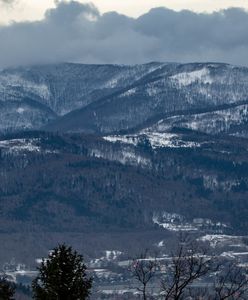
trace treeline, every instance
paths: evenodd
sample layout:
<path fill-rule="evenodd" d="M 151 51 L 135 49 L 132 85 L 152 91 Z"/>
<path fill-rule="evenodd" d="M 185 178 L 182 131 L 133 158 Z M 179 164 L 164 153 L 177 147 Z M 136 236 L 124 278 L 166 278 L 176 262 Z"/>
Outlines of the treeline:
<path fill-rule="evenodd" d="M 31 288 L 33 299 L 42 300 L 80 300 L 87 299 L 90 294 L 90 292 L 92 285 L 92 278 L 86 275 L 87 268 L 84 262 L 83 256 L 79 254 L 70 247 L 63 244 L 52 250 L 47 259 L 43 259 L 42 263 L 38 268 L 38 276 L 33 280 Z M 0 280 L 0 300 L 10 300 L 15 299 L 15 292 L 16 288 L 15 284 L 8 282 L 6 277 L 2 276 Z"/>
<path fill-rule="evenodd" d="M 151 258 L 147 250 L 137 258 L 133 260 L 130 269 L 134 279 L 137 284 L 137 288 L 143 300 L 151 299 L 178 300 L 221 300 L 248 299 L 248 281 L 247 272 L 243 267 L 239 266 L 237 262 L 223 259 L 210 253 L 209 250 L 195 242 L 189 242 L 181 241 L 176 248 L 169 259 L 165 258 L 162 262 L 155 257 Z M 154 297 L 154 286 L 159 286 L 158 290 L 157 297 Z"/>
<path fill-rule="evenodd" d="M 128 269 L 134 285 L 136 286 L 138 293 L 131 298 L 124 299 L 132 299 L 137 298 L 145 300 L 151 299 L 172 300 L 222 300 L 247 299 L 248 285 L 248 278 L 244 269 L 234 262 L 220 260 L 220 258 L 211 253 L 196 242 L 189 242 L 185 240 L 181 240 L 178 244 L 175 251 L 172 252 L 171 256 L 163 259 L 151 256 L 147 250 L 136 258 L 130 261 Z M 93 277 L 90 277 L 82 255 L 75 251 L 70 247 L 62 244 L 52 250 L 47 258 L 43 260 L 41 264 L 38 268 L 38 274 L 32 283 L 31 288 L 22 286 L 20 287 L 24 293 L 32 295 L 33 299 L 42 300 L 82 300 L 90 298 L 93 284 Z M 28 299 L 30 298 L 15 298 L 16 285 L 8 281 L 6 277 L 2 276 L 0 280 L 0 300 Z"/>

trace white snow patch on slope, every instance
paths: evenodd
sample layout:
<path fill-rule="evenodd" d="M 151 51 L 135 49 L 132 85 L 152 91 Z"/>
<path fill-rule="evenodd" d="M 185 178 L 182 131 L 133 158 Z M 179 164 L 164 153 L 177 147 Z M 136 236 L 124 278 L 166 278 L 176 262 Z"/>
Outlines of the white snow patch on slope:
<path fill-rule="evenodd" d="M 184 217 L 178 214 L 174 213 L 162 212 L 158 212 L 160 213 L 154 213 L 153 216 L 152 220 L 154 224 L 156 224 L 165 229 L 176 232 L 179 231 L 197 231 L 198 229 L 197 227 L 190 223 L 185 220 Z"/>
<path fill-rule="evenodd" d="M 9 140 L 6 140 L 0 141 L 0 148 L 2 148 L 7 149 L 12 152 L 24 151 L 33 152 L 40 152 L 40 147 L 35 144 L 39 139 L 28 139 L 30 140 L 24 139 L 13 139 Z"/>
<path fill-rule="evenodd" d="M 128 144 L 135 145 L 135 146 L 137 145 L 139 140 L 138 137 L 139 136 L 133 135 L 122 135 L 124 136 L 118 135 L 115 135 L 111 136 L 106 136 L 102 138 L 105 140 L 113 143 L 120 142 Z"/>
<path fill-rule="evenodd" d="M 209 74 L 210 74 L 209 70 L 206 68 L 204 68 L 202 69 L 190 72 L 184 72 L 176 74 L 177 75 L 170 76 L 170 79 L 174 82 L 175 82 L 180 86 L 186 86 L 191 85 L 191 84 L 196 82 L 200 82 L 204 84 L 211 84 L 213 81 Z"/>
<path fill-rule="evenodd" d="M 52 153 L 60 153 L 56 150 L 42 149 L 39 145 L 40 138 L 31 138 L 29 139 L 16 139 L 4 140 L 0 141 L 0 149 L 2 149 L 7 153 L 14 154 L 18 154 L 22 152 L 31 152 L 51 154 Z"/>
<path fill-rule="evenodd" d="M 127 97 L 135 94 L 137 89 L 135 88 L 131 88 L 133 89 L 130 89 L 120 95 L 120 97 Z"/>
<path fill-rule="evenodd" d="M 236 252 L 230 251 L 226 251 L 222 253 L 221 254 L 220 256 L 234 259 L 238 257 L 247 256 L 248 256 L 248 252 Z"/>
<path fill-rule="evenodd" d="M 117 86 L 118 82 L 118 78 L 113 78 L 109 80 L 106 84 L 106 88 L 115 88 Z"/>
<path fill-rule="evenodd" d="M 16 112 L 17 110 L 17 113 L 22 114 L 24 113 L 25 109 L 21 107 L 17 108 Z"/>
<path fill-rule="evenodd" d="M 184 141 L 180 139 L 179 135 L 178 135 L 170 133 L 147 132 L 146 135 L 153 149 L 154 148 L 166 147 L 173 148 L 191 148 L 198 147 L 201 145 L 200 144 L 195 142 L 189 141 Z"/>
<path fill-rule="evenodd" d="M 200 144 L 195 142 L 189 141 L 185 141 L 180 139 L 179 135 L 165 132 L 162 133 L 158 132 L 154 132 L 144 131 L 139 134 L 127 135 L 118 135 L 108 136 L 102 137 L 106 140 L 113 143 L 117 142 L 135 145 L 136 146 L 145 139 L 148 141 L 153 149 L 162 147 L 177 148 L 187 148 L 200 147 Z"/>
<path fill-rule="evenodd" d="M 190 224 L 186 224 L 182 225 L 170 223 L 159 223 L 153 222 L 157 224 L 161 227 L 170 231 L 178 232 L 183 231 L 196 231 L 199 229 L 195 227 Z"/>
<path fill-rule="evenodd" d="M 165 241 L 164 240 L 160 240 L 162 241 L 158 242 L 157 246 L 160 247 L 164 247 L 165 245 Z"/>
<path fill-rule="evenodd" d="M 215 247 L 219 245 L 223 246 L 225 244 L 229 244 L 234 242 L 238 242 L 243 238 L 239 236 L 222 235 L 214 234 L 207 234 L 207 235 L 200 237 L 199 240 L 205 242 L 209 242 L 211 247 L 215 248 Z"/>
<path fill-rule="evenodd" d="M 111 261 L 112 260 L 116 260 L 122 253 L 121 251 L 115 250 L 107 250 L 105 251 L 106 257 L 106 259 Z"/>

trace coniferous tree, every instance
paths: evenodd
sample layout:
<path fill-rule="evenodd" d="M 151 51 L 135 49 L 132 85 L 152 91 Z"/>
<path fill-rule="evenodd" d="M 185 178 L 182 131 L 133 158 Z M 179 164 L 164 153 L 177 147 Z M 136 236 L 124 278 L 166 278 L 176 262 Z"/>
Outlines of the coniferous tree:
<path fill-rule="evenodd" d="M 0 277 L 0 299 L 3 300 L 10 300 L 14 299 L 13 297 L 15 292 L 15 288 L 14 285 L 8 282 L 5 277 Z"/>
<path fill-rule="evenodd" d="M 38 269 L 39 273 L 35 280 L 32 282 L 33 294 L 33 298 L 39 300 L 39 299 L 46 300 L 85 300 L 90 294 L 90 290 L 92 286 L 92 279 L 87 277 L 86 272 L 86 268 L 82 255 L 80 255 L 70 247 L 63 245 L 58 245 L 51 253 L 47 259 L 43 261 Z"/>

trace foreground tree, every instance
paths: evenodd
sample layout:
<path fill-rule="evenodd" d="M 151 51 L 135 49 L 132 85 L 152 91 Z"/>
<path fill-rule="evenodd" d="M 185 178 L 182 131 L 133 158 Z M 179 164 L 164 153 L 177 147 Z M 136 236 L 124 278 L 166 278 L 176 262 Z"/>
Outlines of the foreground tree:
<path fill-rule="evenodd" d="M 243 299 L 243 300 L 247 299 L 248 285 L 248 280 L 246 275 L 243 269 L 237 265 L 237 261 L 236 263 L 232 262 L 229 262 L 219 273 L 216 277 L 215 286 L 215 300 L 220 300 Z"/>
<path fill-rule="evenodd" d="M 84 263 L 83 257 L 76 252 L 72 250 L 72 248 L 65 245 L 60 245 L 55 248 L 49 256 L 48 259 L 43 261 L 38 269 L 39 273 L 37 277 L 32 284 L 34 299 L 51 300 L 82 300 L 87 299 L 90 294 L 90 290 L 92 286 L 92 279 L 87 277 L 86 272 L 86 267 Z"/>
<path fill-rule="evenodd" d="M 189 295 L 190 288 L 193 283 L 197 280 L 203 277 L 213 270 L 215 261 L 214 257 L 207 255 L 205 249 L 201 249 L 197 244 L 191 243 L 180 243 L 176 252 L 172 254 L 172 259 L 171 263 L 167 267 L 167 271 L 165 276 L 162 281 L 162 292 L 165 300 L 178 300 L 185 299 L 185 297 Z"/>
<path fill-rule="evenodd" d="M 14 299 L 13 297 L 15 292 L 15 288 L 13 284 L 9 283 L 4 276 L 2 277 L 0 277 L 0 299 L 3 300 L 10 300 Z"/>
<path fill-rule="evenodd" d="M 147 286 L 151 280 L 152 280 L 155 275 L 157 264 L 156 258 L 152 259 L 147 257 L 148 252 L 147 250 L 138 257 L 140 258 L 133 259 L 130 269 L 134 278 L 137 280 L 141 287 L 136 288 L 142 293 L 142 296 L 143 300 L 145 300 L 148 298 L 147 291 Z"/>

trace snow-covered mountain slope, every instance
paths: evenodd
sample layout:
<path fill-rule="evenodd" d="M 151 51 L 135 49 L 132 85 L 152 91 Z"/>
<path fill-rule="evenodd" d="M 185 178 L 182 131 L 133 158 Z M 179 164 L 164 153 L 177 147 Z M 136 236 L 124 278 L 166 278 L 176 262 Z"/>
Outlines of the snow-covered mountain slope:
<path fill-rule="evenodd" d="M 202 132 L 212 134 L 226 133 L 234 135 L 241 135 L 243 131 L 247 131 L 248 127 L 248 104 L 242 104 L 244 105 L 239 105 L 208 112 L 192 114 L 187 114 L 177 115 L 163 119 L 162 119 L 155 124 L 146 130 L 149 131 L 155 131 L 161 133 L 166 132 L 170 129 L 174 127 L 181 128 L 185 128 Z"/>
<path fill-rule="evenodd" d="M 59 115 L 63 115 L 75 109 L 85 106 L 95 100 L 99 97 L 108 94 L 114 90 L 122 88 L 137 80 L 141 77 L 157 68 L 161 64 L 154 63 L 143 65 L 129 66 L 107 65 L 96 65 L 66 64 L 38 66 L 27 68 L 10 69 L 0 72 L 0 98 L 2 101 L 19 100 L 25 96 L 33 99 L 47 106 Z"/>
<path fill-rule="evenodd" d="M 146 75 L 140 80 L 134 83 L 128 88 L 122 90 L 110 96 L 104 97 L 100 100 L 82 109 L 70 113 L 51 124 L 48 128 L 53 130 L 94 132 L 106 134 L 126 130 L 143 129 L 150 125 L 152 125 L 162 119 L 177 115 L 189 115 L 198 113 L 213 112 L 216 110 L 226 109 L 235 105 L 248 103 L 248 69 L 244 68 L 231 66 L 226 64 L 195 63 L 193 64 L 167 64 L 161 65 L 152 72 Z M 243 111 L 243 119 L 246 119 L 246 110 Z M 215 124 L 213 124 L 213 131 L 215 131 Z"/>
<path fill-rule="evenodd" d="M 51 119 L 65 114 L 76 109 L 84 107 L 104 96 L 111 94 L 115 91 L 123 88 L 138 80 L 145 75 L 163 64 L 155 63 L 132 66 L 104 65 L 93 65 L 71 64 L 66 63 L 56 65 L 38 66 L 4 70 L 0 72 L 0 113 L 1 119 L 0 130 L 10 129 L 15 129 L 36 128 L 48 123 Z M 29 99 L 29 106 L 27 109 L 26 99 Z"/>
<path fill-rule="evenodd" d="M 5 70 L 0 72 L 0 114 L 1 118 L 0 131 L 4 131 L 41 128 L 45 125 L 47 130 L 85 132 L 101 134 L 111 134 L 122 131 L 139 131 L 148 127 L 158 128 L 157 122 L 161 121 L 164 127 L 169 126 L 176 126 L 194 129 L 209 133 L 223 132 L 237 134 L 246 127 L 247 120 L 248 90 L 248 68 L 218 63 L 194 63 L 188 64 L 166 63 L 154 63 L 130 66 L 116 65 L 86 65 L 65 63 L 54 65 L 38 66 Z M 233 130 L 234 126 L 237 130 Z"/>

